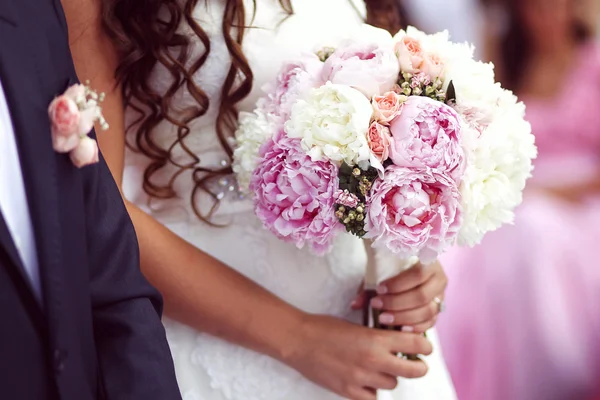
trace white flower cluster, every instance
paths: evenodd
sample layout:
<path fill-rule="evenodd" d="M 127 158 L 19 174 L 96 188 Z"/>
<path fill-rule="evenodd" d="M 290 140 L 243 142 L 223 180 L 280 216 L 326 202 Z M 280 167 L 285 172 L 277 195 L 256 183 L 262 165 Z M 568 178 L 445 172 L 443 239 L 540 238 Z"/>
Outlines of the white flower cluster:
<path fill-rule="evenodd" d="M 276 124 L 272 119 L 270 115 L 265 113 L 260 106 L 251 113 L 247 112 L 240 112 L 239 119 L 239 124 L 235 134 L 237 145 L 234 152 L 233 170 L 236 174 L 239 188 L 243 192 L 248 192 L 252 174 L 256 168 L 260 159 L 259 151 L 261 146 L 270 138 L 274 135 L 276 128 Z"/>
<path fill-rule="evenodd" d="M 451 81 L 457 95 L 453 105 L 463 120 L 463 143 L 467 157 L 467 167 L 461 185 L 461 203 L 463 210 L 463 224 L 458 237 L 459 244 L 472 246 L 478 244 L 485 234 L 513 221 L 515 207 L 521 203 L 526 180 L 530 177 L 533 168 L 532 161 L 536 156 L 537 152 L 529 123 L 525 121 L 525 106 L 509 91 L 502 88 L 500 84 L 495 82 L 493 64 L 480 62 L 473 60 L 473 46 L 450 42 L 447 31 L 430 36 L 411 27 L 406 32 L 402 31 L 395 36 L 396 41 L 407 36 L 418 40 L 424 52 L 438 54 L 445 68 L 441 76 L 446 90 Z"/>

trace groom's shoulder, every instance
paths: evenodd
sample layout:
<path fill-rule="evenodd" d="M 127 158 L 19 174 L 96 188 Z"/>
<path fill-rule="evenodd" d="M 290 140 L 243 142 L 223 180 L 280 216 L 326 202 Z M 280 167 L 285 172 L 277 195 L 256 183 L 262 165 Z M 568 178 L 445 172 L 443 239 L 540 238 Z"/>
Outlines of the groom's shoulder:
<path fill-rule="evenodd" d="M 68 45 L 68 30 L 65 15 L 60 0 L 0 0 L 0 12 L 8 15 L 7 19 L 13 24 L 14 30 L 8 34 L 6 39 L 14 40 L 28 47 L 26 50 L 40 53 L 41 49 L 45 49 L 48 53 L 61 57 L 70 56 Z"/>
<path fill-rule="evenodd" d="M 0 64 L 17 64 L 21 66 L 20 70 L 3 68 L 1 80 L 16 80 L 21 87 L 26 86 L 31 88 L 31 92 L 35 92 L 36 97 L 50 101 L 54 97 L 65 90 L 68 84 L 75 83 L 77 79 L 69 46 L 69 39 L 67 23 L 60 0 L 0 0 Z M 22 81 L 29 80 L 28 84 Z"/>

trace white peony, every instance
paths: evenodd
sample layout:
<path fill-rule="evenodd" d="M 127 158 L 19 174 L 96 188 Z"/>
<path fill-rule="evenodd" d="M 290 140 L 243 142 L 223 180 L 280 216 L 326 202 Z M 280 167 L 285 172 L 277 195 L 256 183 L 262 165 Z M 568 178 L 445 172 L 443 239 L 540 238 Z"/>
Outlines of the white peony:
<path fill-rule="evenodd" d="M 239 116 L 239 124 L 235 134 L 237 146 L 234 152 L 234 156 L 233 169 L 236 174 L 239 187 L 242 192 L 248 192 L 251 177 L 260 159 L 259 154 L 260 147 L 270 138 L 274 136 L 277 126 L 273 119 L 259 107 L 253 113 L 241 112 Z"/>
<path fill-rule="evenodd" d="M 473 128 L 462 130 L 468 152 L 468 164 L 461 187 L 461 201 L 463 209 L 463 225 L 459 234 L 459 244 L 472 246 L 478 244 L 486 233 L 495 230 L 504 224 L 514 222 L 514 208 L 521 203 L 526 180 L 530 177 L 533 168 L 532 160 L 538 155 L 529 123 L 524 118 L 525 108 L 522 103 L 513 102 L 514 96 L 509 91 L 504 91 L 492 122 L 480 132 Z"/>
<path fill-rule="evenodd" d="M 373 111 L 370 101 L 358 90 L 342 85 L 328 83 L 318 88 L 312 90 L 305 100 L 298 100 L 293 106 L 290 118 L 285 124 L 285 130 L 290 138 L 300 138 L 303 149 L 307 151 L 314 161 L 329 160 L 338 163 L 345 162 L 351 165 L 357 165 L 366 166 L 372 156 L 366 137 Z"/>

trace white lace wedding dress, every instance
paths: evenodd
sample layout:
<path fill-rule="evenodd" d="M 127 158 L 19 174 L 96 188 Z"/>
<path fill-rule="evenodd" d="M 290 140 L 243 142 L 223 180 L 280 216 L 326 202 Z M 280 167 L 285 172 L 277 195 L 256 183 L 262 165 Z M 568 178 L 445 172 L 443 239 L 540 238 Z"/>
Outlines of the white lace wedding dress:
<path fill-rule="evenodd" d="M 220 180 L 214 187 L 223 199 L 216 218 L 229 224 L 224 228 L 212 228 L 201 222 L 194 214 L 189 204 L 193 182 L 190 175 L 183 174 L 176 181 L 177 199 L 150 202 L 141 187 L 142 175 L 148 160 L 142 155 L 127 151 L 123 190 L 128 198 L 184 239 L 229 265 L 291 304 L 308 312 L 359 320 L 359 316 L 351 313 L 350 304 L 361 282 L 366 261 L 365 253 L 361 243 L 349 235 L 342 235 L 330 254 L 321 258 L 282 242 L 264 229 L 253 214 L 251 201 L 239 198 L 229 179 Z M 332 400 L 341 398 L 307 381 L 295 371 L 268 357 L 212 337 L 165 318 L 165 324 L 174 359 L 178 379 L 184 400 Z M 316 44 L 342 36 L 360 26 L 365 5 L 357 1 L 354 5 L 347 0 L 293 0 L 294 15 L 282 22 L 285 16 L 277 0 L 257 0 L 257 11 L 252 28 L 247 30 L 243 48 L 255 75 L 254 91 L 239 107 L 251 111 L 263 84 L 273 79 L 282 61 L 301 50 L 312 50 Z M 198 84 L 212 100 L 209 112 L 191 125 L 192 133 L 186 139 L 185 144 L 200 157 L 202 166 L 221 166 L 225 158 L 216 138 L 215 123 L 221 87 L 229 66 L 229 56 L 221 31 L 224 0 L 198 1 L 194 16 L 211 38 L 211 53 L 196 78 Z M 427 359 L 431 371 L 425 378 L 402 382 L 391 398 L 399 400 L 455 400 L 455 395 L 439 349 Z M 165 121 L 156 131 L 156 139 L 166 148 L 172 144 L 176 130 Z M 164 91 L 171 78 L 165 70 L 156 68 L 154 87 Z M 176 98 L 178 108 L 194 103 L 189 93 L 182 91 Z M 189 161 L 184 151 L 176 148 L 174 152 L 179 161 Z M 196 40 L 194 52 L 202 52 L 202 44 Z M 436 335 L 432 332 L 429 336 L 437 346 Z M 247 10 L 252 10 L 252 1 L 247 1 Z M 165 171 L 165 180 L 174 171 Z M 189 28 L 183 25 L 180 30 L 189 32 Z"/>

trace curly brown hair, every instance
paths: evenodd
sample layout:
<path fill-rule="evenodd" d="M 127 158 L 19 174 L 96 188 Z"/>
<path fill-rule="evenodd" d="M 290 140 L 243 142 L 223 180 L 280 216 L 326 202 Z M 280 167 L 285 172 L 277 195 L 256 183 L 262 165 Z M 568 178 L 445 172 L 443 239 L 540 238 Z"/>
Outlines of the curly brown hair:
<path fill-rule="evenodd" d="M 103 27 L 114 43 L 120 56 L 120 62 L 116 72 L 116 77 L 122 88 L 125 104 L 139 115 L 128 127 L 128 136 L 134 137 L 133 143 L 128 139 L 128 145 L 146 156 L 150 161 L 144 172 L 142 189 L 153 198 L 175 198 L 174 182 L 182 172 L 191 170 L 195 185 L 191 199 L 192 207 L 197 217 L 212 226 L 211 218 L 219 203 L 217 196 L 208 189 L 208 183 L 217 177 L 233 173 L 230 165 L 213 169 L 200 166 L 200 158 L 185 145 L 185 138 L 191 134 L 189 124 L 204 115 L 209 107 L 210 100 L 206 94 L 194 81 L 194 76 L 203 66 L 211 50 L 211 43 L 208 36 L 192 15 L 199 0 L 131 0 L 104 0 L 102 14 Z M 233 150 L 227 139 L 233 134 L 237 123 L 236 104 L 246 97 L 252 89 L 253 73 L 242 50 L 242 43 L 247 26 L 246 13 L 243 0 L 224 0 L 225 8 L 222 24 L 223 35 L 232 62 L 222 88 L 216 127 L 217 139 L 229 158 L 233 156 Z M 367 22 L 394 32 L 406 24 L 406 13 L 399 0 L 366 0 Z M 157 144 L 153 134 L 157 125 L 166 120 L 178 129 L 171 145 L 166 149 Z M 150 82 L 154 68 L 160 63 L 172 76 L 172 82 L 164 93 L 154 90 Z M 204 46 L 204 51 L 194 60 L 190 59 L 191 38 L 177 31 L 182 23 L 186 23 Z M 184 86 L 197 104 L 184 110 L 176 110 L 173 106 L 173 97 Z M 213 205 L 209 211 L 203 214 L 196 204 L 196 196 L 200 190 L 213 197 Z M 166 183 L 154 181 L 155 175 L 168 165 L 175 165 L 177 170 Z M 177 145 L 189 156 L 189 162 L 179 163 L 173 156 L 173 150 Z M 280 6 L 289 15 L 293 14 L 291 0 L 279 0 Z M 255 14 L 257 5 L 255 0 L 252 7 Z"/>

